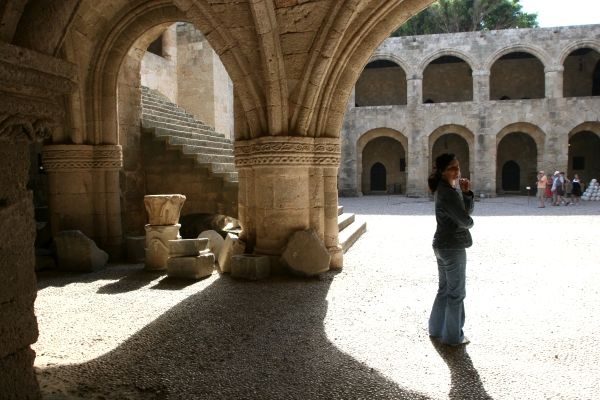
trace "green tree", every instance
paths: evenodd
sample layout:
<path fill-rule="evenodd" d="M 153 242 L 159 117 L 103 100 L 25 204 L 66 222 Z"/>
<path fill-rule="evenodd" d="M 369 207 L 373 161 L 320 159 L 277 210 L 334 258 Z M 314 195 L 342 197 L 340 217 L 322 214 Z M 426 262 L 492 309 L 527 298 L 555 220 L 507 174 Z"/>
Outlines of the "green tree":
<path fill-rule="evenodd" d="M 529 28 L 538 26 L 536 13 L 524 13 L 518 0 L 438 0 L 429 7 L 413 17 L 392 34 L 392 36 L 403 36 L 427 34 L 461 32 L 517 28 Z"/>

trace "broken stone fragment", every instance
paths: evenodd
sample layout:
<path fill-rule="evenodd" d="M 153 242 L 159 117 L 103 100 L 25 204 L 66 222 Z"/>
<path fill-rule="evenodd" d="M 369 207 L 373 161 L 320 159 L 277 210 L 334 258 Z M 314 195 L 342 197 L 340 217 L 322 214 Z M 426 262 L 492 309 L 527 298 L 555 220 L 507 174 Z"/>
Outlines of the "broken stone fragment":
<path fill-rule="evenodd" d="M 282 261 L 294 272 L 302 275 L 311 276 L 319 274 L 328 271 L 331 257 L 329 253 L 321 240 L 313 229 L 295 232 L 290 238 L 286 247 L 282 255 Z"/>
<path fill-rule="evenodd" d="M 60 231 L 55 237 L 56 251 L 58 263 L 58 269 L 70 271 L 90 272 L 104 268 L 108 260 L 108 254 L 96 246 L 95 242 L 86 236 L 79 230 Z"/>
<path fill-rule="evenodd" d="M 244 253 L 245 249 L 245 243 L 242 241 L 235 235 L 231 233 L 228 233 L 220 252 L 218 260 L 219 268 L 222 273 L 226 273 L 230 272 L 231 268 L 231 258 L 235 255 L 239 255 Z"/>
<path fill-rule="evenodd" d="M 174 225 L 179 222 L 180 212 L 186 199 L 185 195 L 177 194 L 164 194 L 162 195 L 148 195 L 144 196 L 144 202 L 148 217 L 149 225 Z"/>
<path fill-rule="evenodd" d="M 245 254 L 231 256 L 231 276 L 235 278 L 239 278 L 251 280 L 256 280 L 263 279 L 269 276 L 270 272 L 270 260 L 268 256 L 264 256 Z"/>
<path fill-rule="evenodd" d="M 203 250 L 198 256 L 192 257 L 170 257 L 167 262 L 167 275 L 170 277 L 174 277 L 192 279 L 200 279 L 211 275 L 214 269 L 215 258 L 213 253 L 208 250 Z"/>
<path fill-rule="evenodd" d="M 220 256 L 220 252 L 225 240 L 217 231 L 213 230 L 206 230 L 199 234 L 198 238 L 205 238 L 209 239 L 208 247 L 215 256 L 217 260 Z"/>

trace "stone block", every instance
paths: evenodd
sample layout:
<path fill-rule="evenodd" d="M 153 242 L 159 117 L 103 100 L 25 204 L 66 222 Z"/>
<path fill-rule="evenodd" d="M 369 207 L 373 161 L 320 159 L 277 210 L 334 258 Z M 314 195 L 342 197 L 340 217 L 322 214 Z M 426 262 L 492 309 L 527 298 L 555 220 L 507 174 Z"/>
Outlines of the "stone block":
<path fill-rule="evenodd" d="M 235 234 L 228 233 L 220 252 L 218 260 L 219 267 L 222 273 L 226 273 L 230 272 L 231 268 L 231 260 L 233 256 L 243 254 L 245 250 L 245 243 L 239 239 Z"/>
<path fill-rule="evenodd" d="M 197 256 L 201 251 L 206 250 L 208 245 L 209 239 L 205 238 L 199 238 L 195 239 L 182 239 L 170 240 L 168 241 L 169 247 L 169 253 L 170 257 L 190 257 Z"/>
<path fill-rule="evenodd" d="M 169 240 L 181 239 L 179 232 L 180 224 L 165 226 L 157 226 L 145 225 L 146 235 L 145 266 L 146 270 L 163 270 L 167 268 L 167 262 L 170 253 L 169 244 Z"/>
<path fill-rule="evenodd" d="M 290 238 L 286 247 L 282 255 L 282 260 L 293 272 L 308 276 L 316 275 L 328 271 L 330 263 L 331 256 L 321 240 L 313 229 L 301 231 L 295 232 Z"/>
<path fill-rule="evenodd" d="M 167 264 L 167 272 L 168 276 L 173 277 L 193 279 L 200 279 L 211 275 L 214 269 L 215 258 L 213 253 L 208 250 L 203 250 L 197 257 L 169 257 Z"/>
<path fill-rule="evenodd" d="M 37 380 L 34 371 L 33 365 L 35 357 L 35 352 L 27 347 L 0 359 L 0 388 L 0 399 L 39 399 L 41 396 Z"/>
<path fill-rule="evenodd" d="M 132 263 L 140 263 L 144 262 L 145 256 L 145 250 L 146 236 L 128 236 L 125 238 L 126 244 L 127 260 Z"/>
<path fill-rule="evenodd" d="M 96 246 L 95 242 L 86 236 L 79 230 L 60 231 L 54 238 L 56 246 L 56 252 L 58 263 L 58 269 L 72 271 L 89 272 L 104 268 L 108 260 L 108 254 Z"/>
<path fill-rule="evenodd" d="M 181 210 L 186 199 L 186 196 L 179 194 L 166 194 L 164 195 L 148 195 L 144 196 L 144 202 L 148 215 L 149 225 L 174 225 L 178 223 Z"/>
<path fill-rule="evenodd" d="M 212 230 L 206 230 L 199 234 L 198 238 L 205 238 L 209 239 L 208 245 L 210 250 L 215 256 L 218 261 L 220 254 L 222 248 L 225 241 L 221 235 L 216 231 Z"/>
<path fill-rule="evenodd" d="M 231 256 L 231 276 L 235 278 L 241 278 L 251 280 L 257 280 L 267 278 L 270 274 L 270 260 L 268 256 L 264 256 L 245 254 Z"/>

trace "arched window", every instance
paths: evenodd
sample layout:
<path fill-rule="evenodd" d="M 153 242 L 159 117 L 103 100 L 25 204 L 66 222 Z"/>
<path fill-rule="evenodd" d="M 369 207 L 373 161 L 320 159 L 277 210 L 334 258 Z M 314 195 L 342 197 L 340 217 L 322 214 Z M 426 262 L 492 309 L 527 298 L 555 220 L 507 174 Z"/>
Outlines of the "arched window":
<path fill-rule="evenodd" d="M 490 73 L 490 100 L 518 99 L 532 99 L 545 97 L 545 76 L 543 64 L 534 56 L 525 52 L 513 52 L 500 57 L 492 66 Z"/>
<path fill-rule="evenodd" d="M 569 97 L 592 96 L 600 94 L 600 76 L 599 66 L 600 54 L 594 50 L 589 48 L 580 48 L 570 53 L 564 62 L 563 81 L 563 93 L 564 97 Z"/>
<path fill-rule="evenodd" d="M 400 66 L 393 62 L 385 60 L 377 60 L 368 64 L 361 74 L 356 84 L 355 91 L 355 106 L 359 107 L 364 106 L 403 105 L 407 104 L 407 99 L 406 76 L 405 72 Z"/>
<path fill-rule="evenodd" d="M 424 103 L 458 102 L 472 101 L 473 97 L 472 69 L 464 60 L 454 56 L 443 56 L 431 62 L 425 69 L 423 73 L 423 99 L 427 99 Z"/>

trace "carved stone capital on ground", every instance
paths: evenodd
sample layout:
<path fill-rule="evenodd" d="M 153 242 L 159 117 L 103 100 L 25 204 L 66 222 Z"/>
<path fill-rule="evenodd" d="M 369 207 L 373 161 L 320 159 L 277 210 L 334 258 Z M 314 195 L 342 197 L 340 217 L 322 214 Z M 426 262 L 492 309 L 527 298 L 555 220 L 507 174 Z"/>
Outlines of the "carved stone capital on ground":
<path fill-rule="evenodd" d="M 335 138 L 318 138 L 283 136 L 275 137 L 262 137 L 250 140 L 236 141 L 235 146 L 235 160 L 237 168 L 265 166 L 269 167 L 281 165 L 286 166 L 339 166 L 341 154 L 339 139 Z"/>
<path fill-rule="evenodd" d="M 180 212 L 186 199 L 186 196 L 179 194 L 165 194 L 163 195 L 148 195 L 144 196 L 144 202 L 150 225 L 174 225 L 179 222 Z"/>
<path fill-rule="evenodd" d="M 46 171 L 51 172 L 77 172 L 83 170 L 118 170 L 122 167 L 123 161 L 122 149 L 120 145 L 49 145 L 43 147 L 42 154 L 43 165 Z"/>

